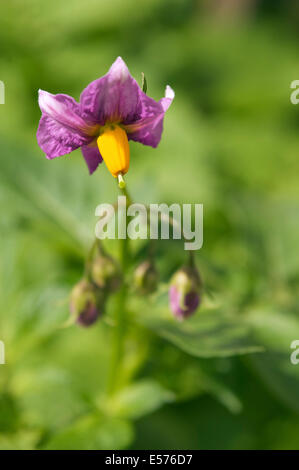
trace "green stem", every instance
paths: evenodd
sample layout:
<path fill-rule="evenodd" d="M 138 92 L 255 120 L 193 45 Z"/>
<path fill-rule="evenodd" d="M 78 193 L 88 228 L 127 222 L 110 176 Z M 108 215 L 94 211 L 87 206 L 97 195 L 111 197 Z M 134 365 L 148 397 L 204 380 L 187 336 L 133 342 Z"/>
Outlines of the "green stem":
<path fill-rule="evenodd" d="M 97 249 L 98 253 L 102 252 L 103 250 L 100 240 L 99 240 L 96 238 L 93 243 L 88 254 L 85 264 L 84 271 L 84 276 L 88 279 L 90 275 L 90 271 L 91 265 L 96 251 Z"/>
<path fill-rule="evenodd" d="M 112 352 L 110 368 L 110 373 L 108 387 L 108 393 L 111 394 L 115 392 L 119 383 L 121 382 L 123 360 L 125 351 L 124 352 L 126 327 L 126 301 L 128 290 L 125 279 L 125 275 L 127 271 L 130 259 L 129 258 L 129 248 L 127 237 L 123 239 L 119 239 L 120 257 L 120 261 L 123 277 L 123 283 L 117 295 L 116 308 L 114 316 L 115 323 L 112 340 Z M 127 197 L 127 205 L 131 204 L 131 201 L 126 188 L 120 188 L 121 194 Z"/>
<path fill-rule="evenodd" d="M 189 250 L 188 253 L 188 265 L 192 268 L 196 267 L 195 266 L 195 257 L 194 252 L 193 250 Z"/>
<path fill-rule="evenodd" d="M 127 204 L 127 208 L 131 203 L 132 205 L 132 200 L 127 190 L 127 187 L 123 187 L 125 188 L 120 189 L 121 194 L 126 197 Z"/>

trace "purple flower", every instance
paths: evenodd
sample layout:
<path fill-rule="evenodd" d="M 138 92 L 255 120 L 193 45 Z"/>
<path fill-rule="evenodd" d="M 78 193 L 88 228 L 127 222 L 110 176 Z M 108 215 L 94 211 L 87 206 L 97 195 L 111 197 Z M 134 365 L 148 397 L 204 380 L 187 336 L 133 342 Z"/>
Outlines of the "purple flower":
<path fill-rule="evenodd" d="M 62 94 L 53 95 L 45 91 L 39 90 L 39 104 L 42 114 L 37 133 L 37 141 L 49 160 L 67 154 L 80 147 L 91 174 L 103 160 L 114 177 L 127 172 L 129 167 L 129 147 L 128 140 L 138 141 L 143 144 L 155 147 L 159 144 L 163 128 L 164 115 L 174 97 L 174 91 L 167 85 L 164 98 L 157 102 L 145 94 L 131 75 L 122 58 L 118 57 L 111 67 L 107 74 L 89 84 L 81 94 L 79 103 L 69 96 Z"/>

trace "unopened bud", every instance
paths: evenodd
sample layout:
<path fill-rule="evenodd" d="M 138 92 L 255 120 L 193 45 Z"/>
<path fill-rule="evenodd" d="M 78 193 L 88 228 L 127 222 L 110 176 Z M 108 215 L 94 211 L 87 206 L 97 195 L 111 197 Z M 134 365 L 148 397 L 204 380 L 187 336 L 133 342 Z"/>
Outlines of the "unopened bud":
<path fill-rule="evenodd" d="M 147 260 L 139 265 L 136 269 L 134 273 L 134 283 L 138 292 L 141 294 L 148 294 L 153 292 L 157 288 L 158 275 L 157 271 L 154 265 L 151 261 Z"/>
<path fill-rule="evenodd" d="M 183 267 L 176 272 L 172 278 L 169 293 L 169 299 L 170 307 L 175 316 L 181 319 L 188 317 L 196 310 L 200 303 L 200 290 L 201 284 L 198 271 L 194 267 L 190 267 Z"/>
<path fill-rule="evenodd" d="M 95 323 L 99 316 L 103 313 L 104 301 L 104 297 L 102 292 L 98 289 L 91 283 L 85 279 L 76 284 L 71 293 L 70 310 L 76 321 L 80 325 L 86 327 L 90 326 Z"/>
<path fill-rule="evenodd" d="M 111 257 L 105 254 L 99 254 L 94 260 L 91 269 L 91 279 L 99 288 L 104 289 L 109 292 L 113 292 L 117 290 L 120 286 L 122 280 L 121 275 L 120 269 L 116 261 Z"/>

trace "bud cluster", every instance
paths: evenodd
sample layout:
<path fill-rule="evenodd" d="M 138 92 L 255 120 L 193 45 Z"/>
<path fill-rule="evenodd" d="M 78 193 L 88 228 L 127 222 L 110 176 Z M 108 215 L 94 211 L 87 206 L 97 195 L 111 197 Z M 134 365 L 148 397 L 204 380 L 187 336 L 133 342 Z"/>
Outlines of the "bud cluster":
<path fill-rule="evenodd" d="M 121 287 L 122 280 L 122 273 L 116 260 L 105 252 L 99 242 L 97 241 L 92 249 L 86 265 L 85 277 L 76 284 L 71 292 L 70 309 L 71 314 L 75 322 L 81 326 L 87 327 L 92 325 L 104 314 L 107 298 Z M 169 294 L 169 305 L 172 312 L 176 318 L 182 320 L 188 317 L 194 313 L 200 304 L 202 287 L 199 273 L 192 261 L 187 265 L 182 267 L 175 272 L 170 281 Z M 142 295 L 152 294 L 157 289 L 159 276 L 152 257 L 141 262 L 136 268 L 133 274 L 132 282 L 135 293 Z"/>
<path fill-rule="evenodd" d="M 93 325 L 104 312 L 107 299 L 111 293 L 115 292 L 121 286 L 121 273 L 117 263 L 113 258 L 105 253 L 100 245 L 97 243 L 97 252 L 96 256 L 92 255 L 87 264 L 87 271 L 86 276 L 75 285 L 71 293 L 70 306 L 70 310 L 71 314 L 77 323 L 81 326 L 87 327 Z"/>

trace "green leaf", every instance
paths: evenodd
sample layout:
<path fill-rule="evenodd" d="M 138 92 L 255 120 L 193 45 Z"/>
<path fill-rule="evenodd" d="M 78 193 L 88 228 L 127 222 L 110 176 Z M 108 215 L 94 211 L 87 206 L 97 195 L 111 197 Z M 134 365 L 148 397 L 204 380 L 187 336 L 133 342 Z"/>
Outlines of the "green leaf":
<path fill-rule="evenodd" d="M 155 297 L 150 300 L 136 299 L 131 299 L 131 308 L 136 314 L 137 320 L 156 332 L 157 334 L 171 342 L 184 351 L 194 356 L 207 358 L 212 357 L 222 357 L 260 352 L 264 349 L 252 339 L 250 333 L 250 328 L 241 317 L 234 315 L 229 315 L 218 309 L 208 309 L 202 308 L 192 317 L 181 322 L 174 318 L 171 313 L 168 304 L 168 295 L 164 292 Z"/>
<path fill-rule="evenodd" d="M 53 170 L 49 171 L 45 174 L 41 162 L 33 164 L 32 157 L 29 152 L 22 150 L 22 160 L 18 162 L 18 173 L 15 172 L 15 164 L 16 156 L 20 153 L 17 148 L 11 147 L 3 144 L 3 150 L 7 157 L 0 162 L 1 175 L 0 179 L 4 181 L 5 187 L 11 194 L 9 202 L 12 207 L 12 201 L 17 204 L 12 208 L 17 216 L 20 211 L 21 206 L 21 214 L 27 216 L 31 222 L 38 222 L 47 225 L 47 229 L 64 236 L 78 253 L 90 238 L 89 234 L 80 219 L 75 216 L 70 205 L 70 201 L 63 200 L 57 197 L 58 191 L 55 187 L 53 181 L 53 176 L 57 176 Z"/>
<path fill-rule="evenodd" d="M 262 379 L 273 393 L 289 407 L 299 412 L 299 404 L 298 400 L 299 392 L 299 365 L 293 365 L 290 360 L 290 356 L 293 351 L 290 347 L 293 340 L 299 339 L 299 323 L 298 318 L 285 312 L 281 313 L 275 312 L 273 307 L 273 310 L 268 312 L 257 309 L 251 312 L 248 317 L 248 321 L 253 325 L 254 331 L 259 341 L 262 341 L 266 348 L 266 353 L 252 358 L 251 361 Z"/>
<path fill-rule="evenodd" d="M 36 368 L 34 371 L 20 371 L 14 382 L 14 388 L 16 392 L 23 409 L 24 416 L 34 427 L 47 428 L 53 431 L 62 428 L 88 412 L 90 407 L 76 388 L 71 375 L 65 369 L 52 369 L 47 367 L 41 370 Z"/>
<path fill-rule="evenodd" d="M 174 394 L 170 391 L 165 389 L 158 383 L 152 380 L 145 380 L 135 383 L 125 388 L 109 401 L 108 405 L 108 409 L 111 414 L 122 418 L 137 419 L 158 409 L 165 404 L 172 402 L 175 398 Z"/>
<path fill-rule="evenodd" d="M 111 418 L 107 419 L 101 416 L 93 415 L 88 415 L 77 421 L 73 426 L 66 428 L 62 431 L 54 435 L 43 448 L 54 450 L 101 450 L 124 449 L 128 447 L 132 441 L 134 436 L 132 425 L 127 421 L 119 419 L 115 419 Z"/>
<path fill-rule="evenodd" d="M 241 412 L 243 408 L 243 406 L 240 400 L 234 392 L 229 388 L 225 385 L 219 381 L 209 376 L 205 375 L 203 379 L 203 388 L 212 395 L 224 406 L 233 414 L 237 414 Z"/>

